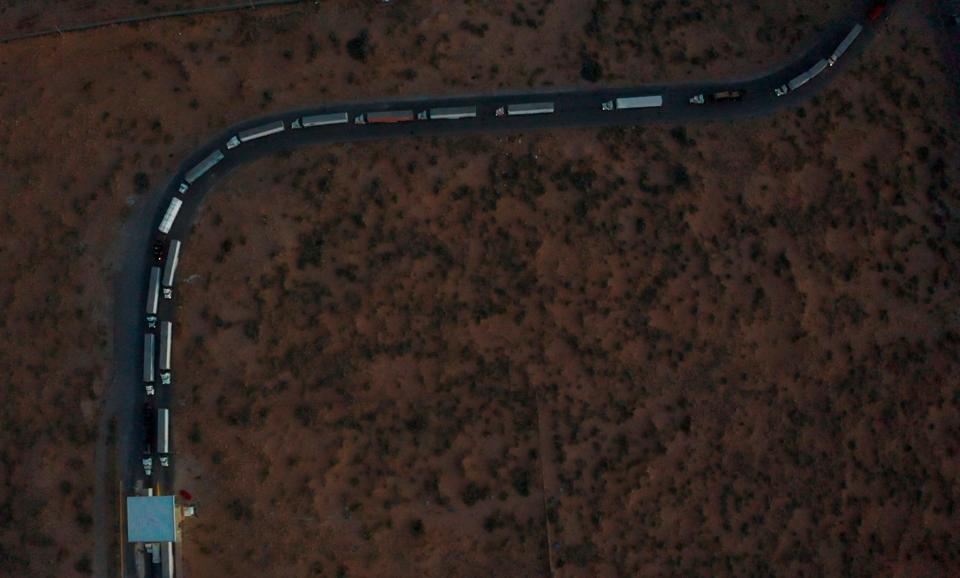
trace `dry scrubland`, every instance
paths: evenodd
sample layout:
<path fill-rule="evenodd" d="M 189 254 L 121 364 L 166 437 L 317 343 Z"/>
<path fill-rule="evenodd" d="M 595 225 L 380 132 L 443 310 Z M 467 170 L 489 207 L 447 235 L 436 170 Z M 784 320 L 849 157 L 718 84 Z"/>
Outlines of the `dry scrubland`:
<path fill-rule="evenodd" d="M 411 141 L 317 148 L 255 163 L 227 179 L 202 214 L 184 260 L 176 355 L 181 364 L 176 445 L 183 484 L 201 496 L 201 519 L 191 526 L 185 556 L 191 572 L 205 576 L 217 569 L 239 576 L 545 576 L 599 576 L 784 575 L 946 576 L 959 572 L 957 436 L 960 432 L 958 248 L 956 126 L 947 127 L 947 88 L 917 21 L 900 19 L 888 28 L 889 46 L 879 45 L 808 106 L 753 123 Z"/>
<path fill-rule="evenodd" d="M 815 105 L 752 125 L 594 132 L 324 148 L 248 168 L 215 197 L 187 254 L 184 275 L 200 274 L 185 290 L 178 348 L 193 343 L 198 353 L 179 394 L 194 407 L 177 409 L 177 457 L 204 504 L 186 560 L 197 571 L 234 563 L 229 553 L 265 566 L 277 550 L 297 554 L 274 565 L 360 576 L 395 562 L 427 572 L 539 574 L 549 565 L 602 575 L 641 566 L 653 574 L 705 568 L 730 575 L 756 564 L 863 568 L 875 574 L 954 569 L 956 546 L 948 541 L 956 492 L 956 360 L 945 353 L 956 333 L 955 274 L 956 135 L 939 126 L 951 113 L 935 101 L 943 88 L 918 22 L 898 18 L 884 27 L 897 42 Z M 0 573 L 23 577 L 90 574 L 94 440 L 110 432 L 100 413 L 112 367 L 112 287 L 120 227 L 191 149 L 228 124 L 255 115 L 331 99 L 529 86 L 699 78 L 771 66 L 842 9 L 824 1 L 744 3 L 525 4 L 524 10 L 480 4 L 437 10 L 425 1 L 385 7 L 337 3 L 120 27 L 0 46 L 0 87 L 1 291 L 2 445 L 0 449 Z M 263 526 L 273 551 L 228 540 L 252 522 Z M 279 199 L 260 221 L 265 195 Z"/>

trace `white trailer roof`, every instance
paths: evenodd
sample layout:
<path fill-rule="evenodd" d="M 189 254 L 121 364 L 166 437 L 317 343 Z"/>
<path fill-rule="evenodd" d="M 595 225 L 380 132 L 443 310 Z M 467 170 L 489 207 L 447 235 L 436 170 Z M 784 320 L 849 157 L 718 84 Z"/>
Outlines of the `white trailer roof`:
<path fill-rule="evenodd" d="M 160 346 L 159 367 L 161 371 L 169 371 L 171 368 L 171 355 L 172 333 L 172 322 L 165 321 L 160 323 Z"/>
<path fill-rule="evenodd" d="M 663 103 L 663 99 L 661 95 L 653 95 L 649 96 L 641 96 L 616 98 L 617 109 L 643 108 L 652 107 L 661 107 Z"/>
<path fill-rule="evenodd" d="M 534 103 L 525 103 L 508 105 L 507 111 L 509 115 L 521 115 L 536 114 L 553 113 L 555 109 L 553 102 L 538 102 Z"/>
<path fill-rule="evenodd" d="M 349 116 L 347 112 L 342 112 L 338 113 L 332 113 L 316 115 L 306 116 L 301 119 L 302 127 L 308 127 L 347 123 L 349 120 Z"/>
<path fill-rule="evenodd" d="M 239 133 L 238 137 L 241 142 L 246 142 L 284 131 L 284 124 L 282 120 L 269 123 L 248 129 Z"/>
<path fill-rule="evenodd" d="M 148 286 L 146 309 L 146 314 L 151 315 L 156 315 L 157 313 L 159 296 L 160 282 L 160 268 L 154 265 L 151 269 Z"/>
<path fill-rule="evenodd" d="M 181 241 L 173 239 L 170 243 L 167 254 L 167 258 L 163 272 L 162 283 L 164 287 L 171 287 L 173 283 L 174 277 L 178 263 L 179 254 L 181 245 Z"/>
<path fill-rule="evenodd" d="M 219 149 L 214 151 L 185 174 L 184 180 L 191 184 L 202 176 L 218 163 L 224 159 L 223 153 Z"/>
<path fill-rule="evenodd" d="M 158 228 L 161 233 L 168 234 L 180 209 L 183 201 L 177 197 L 173 197 L 164 215 Z"/>

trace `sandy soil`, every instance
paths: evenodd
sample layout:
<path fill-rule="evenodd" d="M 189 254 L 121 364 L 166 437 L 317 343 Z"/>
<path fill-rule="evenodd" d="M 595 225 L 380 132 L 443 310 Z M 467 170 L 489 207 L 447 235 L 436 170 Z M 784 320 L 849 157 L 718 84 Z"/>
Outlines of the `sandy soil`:
<path fill-rule="evenodd" d="M 235 575 L 460 576 L 582 576 L 799 575 L 944 576 L 960 571 L 957 518 L 949 513 L 960 489 L 955 457 L 960 416 L 954 376 L 960 371 L 956 223 L 957 126 L 945 126 L 947 83 L 936 65 L 920 57 L 932 48 L 914 14 L 889 24 L 896 42 L 878 45 L 838 83 L 805 108 L 753 123 L 437 140 L 329 147 L 258 162 L 230 178 L 205 209 L 186 253 L 176 356 L 184 363 L 177 435 L 183 484 L 196 494 L 202 517 L 191 529 L 185 555 L 190 570 L 202 576 L 221 568 Z M 244 541 L 254 526 L 260 539 Z"/>
<path fill-rule="evenodd" d="M 681 573 L 692 567 L 739 575 L 749 565 L 867 569 L 889 574 L 953 570 L 956 430 L 955 357 L 955 278 L 956 134 L 941 122 L 952 114 L 937 99 L 942 82 L 918 23 L 900 19 L 886 25 L 896 42 L 819 103 L 766 123 L 687 129 L 693 145 L 668 129 L 615 131 L 326 148 L 252 166 L 213 200 L 183 265 L 199 279 L 186 287 L 181 336 L 201 335 L 178 411 L 192 411 L 199 430 L 177 428 L 177 458 L 202 507 L 186 561 L 200 571 L 251 559 L 253 567 L 365 576 L 391 566 L 434 575 L 542 575 L 551 564 L 561 573 Z M 0 256 L 3 439 L 0 458 L 0 570 L 16 576 L 89 575 L 93 442 L 112 352 L 110 292 L 118 227 L 193 147 L 227 124 L 259 114 L 332 99 L 581 83 L 585 54 L 601 64 L 604 82 L 634 82 L 720 75 L 773 64 L 839 9 L 811 2 L 703 4 L 701 21 L 680 4 L 608 6 L 591 27 L 591 5 L 573 2 L 527 5 L 526 16 L 485 3 L 437 11 L 423 1 L 387 8 L 350 4 L 333 17 L 308 7 L 121 27 L 0 46 L 0 95 Z M 363 64 L 347 55 L 346 43 L 366 28 L 371 49 Z M 249 516 L 264 528 L 264 546 L 240 549 Z M 321 262 L 300 256 L 315 230 L 324 240 Z M 265 193 L 280 199 L 258 222 Z M 704 55 L 711 37 L 718 56 Z"/>

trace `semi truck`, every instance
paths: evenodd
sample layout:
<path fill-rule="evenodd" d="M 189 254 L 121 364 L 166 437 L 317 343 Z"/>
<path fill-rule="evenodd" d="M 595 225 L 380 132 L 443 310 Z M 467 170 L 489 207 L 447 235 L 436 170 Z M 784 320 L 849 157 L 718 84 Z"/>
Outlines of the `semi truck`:
<path fill-rule="evenodd" d="M 225 158 L 223 153 L 219 149 L 212 152 L 184 175 L 184 179 L 188 184 L 192 184 Z"/>
<path fill-rule="evenodd" d="M 161 273 L 160 267 L 154 266 L 151 269 L 148 283 L 146 309 L 146 320 L 148 328 L 156 328 L 158 306 L 160 289 Z"/>
<path fill-rule="evenodd" d="M 829 64 L 827 59 L 822 59 L 815 63 L 811 68 L 790 80 L 787 84 L 781 86 L 775 89 L 776 96 L 782 96 L 791 91 L 795 91 L 807 83 L 825 70 Z"/>
<path fill-rule="evenodd" d="M 863 25 L 856 24 L 837 47 L 828 59 L 828 63 L 831 67 L 835 65 L 837 61 L 849 48 L 861 33 L 863 29 Z"/>
<path fill-rule="evenodd" d="M 161 466 L 165 467 L 169 467 L 169 456 L 170 452 L 169 437 L 169 424 L 170 418 L 169 409 L 165 408 L 158 408 L 156 426 L 157 430 L 157 451 Z"/>
<path fill-rule="evenodd" d="M 156 337 L 154 333 L 145 333 L 144 338 L 143 365 L 143 380 L 145 384 L 147 396 L 155 394 L 154 387 L 155 378 L 154 369 L 154 359 L 156 346 L 155 341 Z"/>
<path fill-rule="evenodd" d="M 171 542 L 163 542 L 159 544 L 161 554 L 160 558 L 161 570 L 161 574 L 162 578 L 174 578 L 174 568 L 173 545 Z"/>
<path fill-rule="evenodd" d="M 607 111 L 626 109 L 651 108 L 658 107 L 662 107 L 663 99 L 661 95 L 623 97 L 603 102 L 601 106 L 602 110 Z"/>
<path fill-rule="evenodd" d="M 141 462 L 143 466 L 146 476 L 151 476 L 152 472 L 153 460 L 152 443 L 150 439 L 155 431 L 156 424 L 155 419 L 155 412 L 152 405 L 148 402 L 143 405 L 143 416 L 144 428 L 147 438 L 144 443 Z"/>
<path fill-rule="evenodd" d="M 285 131 L 285 126 L 282 120 L 279 120 L 258 126 L 242 131 L 228 140 L 226 144 L 227 149 L 233 149 L 241 144 L 281 132 Z"/>
<path fill-rule="evenodd" d="M 172 334 L 172 322 L 168 321 L 160 322 L 159 367 L 160 371 L 161 383 L 165 385 L 169 385 L 171 381 L 171 356 Z"/>
<path fill-rule="evenodd" d="M 412 110 L 401 110 L 399 111 L 377 111 L 358 114 L 354 119 L 355 124 L 361 125 L 366 124 L 397 123 L 402 122 L 406 122 L 415 120 L 415 116 Z"/>
<path fill-rule="evenodd" d="M 508 116 L 534 115 L 539 114 L 550 114 L 555 112 L 555 106 L 553 102 L 536 102 L 532 103 L 509 104 L 506 108 L 502 107 L 498 108 L 496 112 L 496 116 L 504 116 L 505 113 Z"/>
<path fill-rule="evenodd" d="M 713 102 L 728 102 L 741 100 L 746 91 L 739 89 L 735 89 L 731 90 L 725 90 L 707 94 L 699 94 L 692 97 L 688 100 L 692 104 L 703 104 L 708 101 Z"/>
<path fill-rule="evenodd" d="M 164 385 L 171 385 L 171 365 L 172 343 L 172 322 L 166 321 L 160 323 L 160 334 L 158 366 L 160 371 L 160 382 Z"/>
<path fill-rule="evenodd" d="M 331 113 L 307 116 L 294 120 L 291 124 L 292 129 L 306 128 L 339 124 L 344 124 L 349 122 L 349 114 L 346 112 Z"/>
<path fill-rule="evenodd" d="M 469 118 L 473 118 L 477 116 L 477 110 L 476 106 L 467 106 L 465 107 L 442 107 L 429 109 L 418 113 L 417 118 L 421 120 L 439 119 L 450 120 Z"/>
<path fill-rule="evenodd" d="M 159 225 L 158 230 L 165 235 L 168 234 L 171 228 L 182 205 L 182 200 L 177 197 L 173 197 Z"/>
<path fill-rule="evenodd" d="M 182 243 L 178 240 L 171 240 L 167 253 L 166 261 L 162 275 L 162 280 L 163 295 L 165 299 L 172 299 L 172 288 L 175 274 L 178 264 L 179 254 Z"/>

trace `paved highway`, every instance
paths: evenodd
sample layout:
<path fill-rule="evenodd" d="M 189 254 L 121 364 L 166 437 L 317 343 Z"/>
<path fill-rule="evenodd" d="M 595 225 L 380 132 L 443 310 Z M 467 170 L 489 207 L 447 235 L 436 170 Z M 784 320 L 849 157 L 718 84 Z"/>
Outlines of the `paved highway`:
<path fill-rule="evenodd" d="M 391 138 L 497 132 L 522 132 L 564 127 L 635 125 L 649 123 L 671 124 L 751 118 L 802 104 L 855 61 L 875 34 L 875 23 L 863 22 L 863 2 L 855 2 L 850 16 L 830 25 L 809 48 L 787 65 L 754 77 L 717 82 L 468 95 L 329 104 L 306 110 L 291 111 L 238 124 L 212 139 L 183 162 L 177 175 L 144 204 L 121 231 L 122 269 L 115 286 L 115 346 L 116 366 L 112 385 L 107 392 L 101 431 L 106 433 L 110 419 L 116 417 L 116 448 L 110 449 L 104 433 L 97 449 L 97 479 L 94 510 L 96 539 L 94 575 L 106 576 L 117 537 L 110 525 L 110 504 L 116 484 L 107 474 L 111 450 L 116 452 L 124 492 L 130 496 L 138 479 L 165 494 L 177 492 L 173 482 L 176 457 L 171 457 L 171 467 L 163 468 L 154 454 L 152 478 L 145 478 L 140 454 L 147 439 L 155 450 L 155 433 L 144 430 L 143 405 L 149 401 L 152 407 L 171 407 L 171 430 L 181 426 L 171 390 L 177 386 L 177 367 L 186 360 L 174 358 L 172 386 L 156 383 L 156 398 L 146 399 L 142 376 L 143 335 L 148 330 L 144 314 L 149 271 L 154 262 L 153 245 L 161 219 L 173 197 L 182 198 L 183 204 L 167 238 L 185 241 L 204 198 L 218 180 L 239 166 L 263 156 L 310 145 Z M 394 124 L 358 125 L 351 121 L 358 113 L 385 110 L 412 110 L 416 113 L 433 107 L 477 106 L 477 117 L 458 120 L 419 120 Z M 867 27 L 840 62 L 794 92 L 778 98 L 773 90 L 828 56 L 858 21 Z M 287 130 L 228 150 L 225 143 L 240 131 L 277 120 L 283 121 Z M 600 104 L 614 98 L 641 95 L 663 95 L 662 108 L 604 111 Z M 497 117 L 495 110 L 513 103 L 553 101 L 555 113 L 517 117 Z M 304 115 L 347 112 L 351 120 L 348 124 L 293 130 L 290 123 Z M 183 193 L 177 192 L 186 172 L 217 149 L 226 157 Z M 691 96 L 729 89 L 745 90 L 745 96 L 739 101 L 696 105 L 688 103 Z M 126 576 L 136 576 L 135 551 L 125 543 L 125 528 L 120 528 Z M 176 288 L 172 300 L 160 297 L 159 320 L 175 321 Z M 174 342 L 184 332 L 174 324 Z"/>

